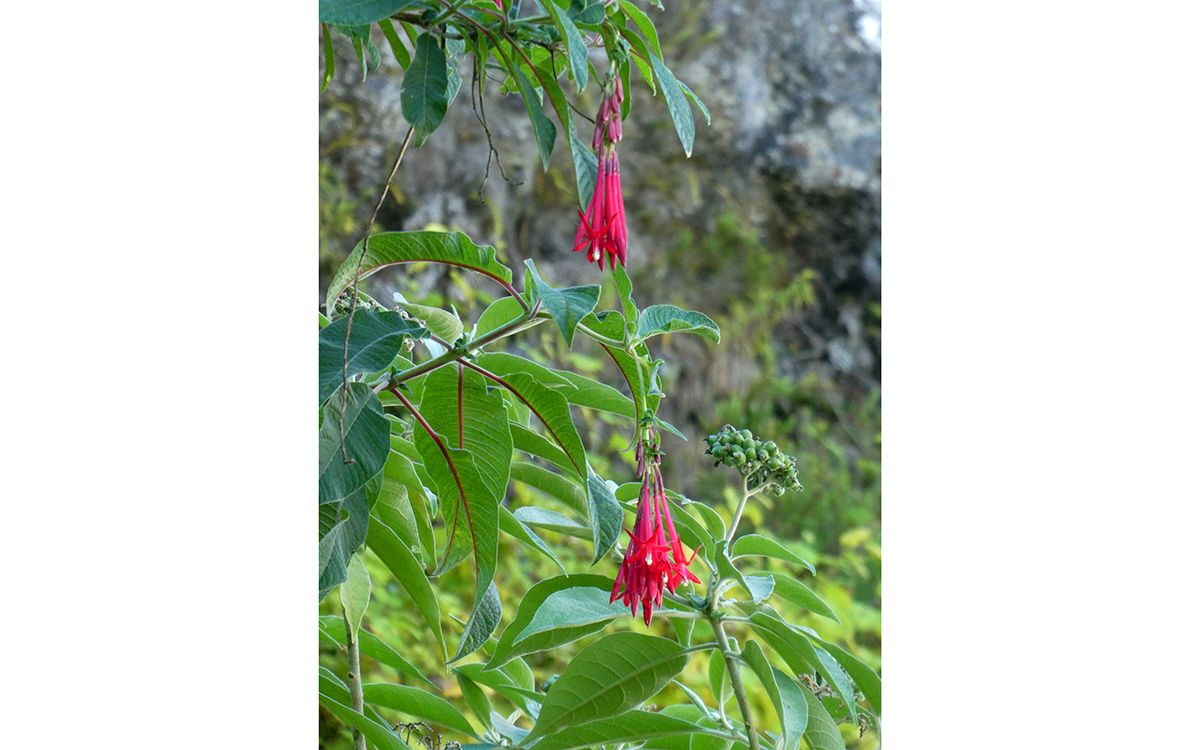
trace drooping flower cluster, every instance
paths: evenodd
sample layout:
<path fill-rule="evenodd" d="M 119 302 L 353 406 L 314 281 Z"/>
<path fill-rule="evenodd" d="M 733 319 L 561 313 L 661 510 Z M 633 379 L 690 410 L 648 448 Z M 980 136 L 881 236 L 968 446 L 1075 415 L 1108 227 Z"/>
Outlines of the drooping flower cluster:
<path fill-rule="evenodd" d="M 643 445 L 638 442 L 638 469 L 642 479 L 641 493 L 633 531 L 628 531 L 630 541 L 611 593 L 610 604 L 620 597 L 635 618 L 640 602 L 644 623 L 650 624 L 655 606 L 661 607 L 664 591 L 674 593 L 683 581 L 701 582 L 688 568 L 696 553 L 686 556 L 671 516 L 657 456 L 648 460 Z"/>
<path fill-rule="evenodd" d="M 587 261 L 597 263 L 603 271 L 605 254 L 612 268 L 618 260 L 624 267 L 626 261 L 627 231 L 616 144 L 622 138 L 621 109 L 623 91 L 620 77 L 615 75 L 608 87 L 597 116 L 592 145 L 598 159 L 597 181 L 586 212 L 580 212 L 580 223 L 575 236 L 574 252 L 586 250 Z"/>

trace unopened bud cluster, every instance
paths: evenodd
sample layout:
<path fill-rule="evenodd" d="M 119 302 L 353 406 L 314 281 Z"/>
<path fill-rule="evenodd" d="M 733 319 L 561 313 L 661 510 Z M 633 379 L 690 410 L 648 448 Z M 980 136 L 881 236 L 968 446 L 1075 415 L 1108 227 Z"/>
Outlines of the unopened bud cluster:
<path fill-rule="evenodd" d="M 707 437 L 707 452 L 716 459 L 715 465 L 724 465 L 737 469 L 742 476 L 747 478 L 747 483 L 751 490 L 768 484 L 773 495 L 779 496 L 790 490 L 803 490 L 798 478 L 795 458 L 780 451 L 774 442 L 757 439 L 748 429 L 738 430 L 727 424 L 717 433 Z"/>

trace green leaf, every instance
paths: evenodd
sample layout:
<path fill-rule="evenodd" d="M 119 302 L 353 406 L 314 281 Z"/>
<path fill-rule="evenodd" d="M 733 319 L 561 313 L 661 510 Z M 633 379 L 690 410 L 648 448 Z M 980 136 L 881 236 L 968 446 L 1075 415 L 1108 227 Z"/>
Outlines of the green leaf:
<path fill-rule="evenodd" d="M 575 329 L 579 322 L 594 310 L 598 302 L 601 288 L 598 284 L 557 289 L 549 285 L 540 277 L 532 260 L 526 260 L 525 264 L 532 281 L 533 300 L 541 299 L 544 307 L 556 321 L 569 348 L 572 344 Z"/>
<path fill-rule="evenodd" d="M 545 638 L 540 644 L 541 648 L 530 650 L 524 648 L 525 644 L 517 644 L 517 637 L 532 621 L 544 602 L 554 593 L 575 588 L 603 590 L 612 586 L 610 577 L 588 574 L 579 574 L 571 576 L 566 575 L 541 581 L 528 590 L 522 598 L 513 619 L 500 635 L 497 645 L 485 669 L 493 670 L 524 654 L 556 647 L 582 637 L 582 633 L 569 640 L 556 640 L 552 638 Z"/>
<path fill-rule="evenodd" d="M 506 288 L 511 290 L 512 271 L 497 261 L 494 247 L 476 245 L 462 232 L 413 231 L 409 232 L 386 232 L 373 235 L 369 238 L 366 255 L 362 258 L 360 278 L 366 278 L 384 268 L 400 264 L 416 262 L 432 262 L 464 268 L 487 276 Z M 363 249 L 360 242 L 338 269 L 331 280 L 326 299 L 326 310 L 333 310 L 336 297 L 351 286 Z"/>
<path fill-rule="evenodd" d="M 476 321 L 472 338 L 477 339 L 505 325 L 513 322 L 525 316 L 525 311 L 515 297 L 507 296 L 494 301 L 487 307 Z"/>
<path fill-rule="evenodd" d="M 770 614 L 760 612 L 750 616 L 751 627 L 770 643 L 797 676 L 810 669 L 815 669 L 837 692 L 853 720 L 858 720 L 853 686 L 848 677 L 834 658 L 821 647 L 815 645 L 805 636 Z"/>
<path fill-rule="evenodd" d="M 774 579 L 774 593 L 782 598 L 792 602 L 816 614 L 823 616 L 836 622 L 841 622 L 830 606 L 808 587 L 791 577 L 783 574 L 774 574 L 766 573 Z"/>
<path fill-rule="evenodd" d="M 747 534 L 736 539 L 732 546 L 732 551 L 735 558 L 750 556 L 762 556 L 775 558 L 795 563 L 806 568 L 815 575 L 815 567 L 810 563 L 804 560 L 775 540 L 756 534 Z"/>
<path fill-rule="evenodd" d="M 842 739 L 836 723 L 824 707 L 819 699 L 805 688 L 801 693 L 808 707 L 808 722 L 804 734 L 805 739 L 813 750 L 845 750 L 845 745 Z"/>
<path fill-rule="evenodd" d="M 471 737 L 477 737 L 475 731 L 465 717 L 450 703 L 441 697 L 430 694 L 418 688 L 400 685 L 383 683 L 368 683 L 363 686 L 363 697 L 365 702 L 394 710 L 455 731 Z"/>
<path fill-rule="evenodd" d="M 553 562 L 566 575 L 566 570 L 561 561 L 541 538 L 523 523 L 507 508 L 502 505 L 500 509 L 499 525 L 501 530 L 516 539 L 524 545 L 541 553 Z"/>
<path fill-rule="evenodd" d="M 556 136 L 556 129 L 553 123 L 545 116 L 537 94 L 519 65 L 509 61 L 509 70 L 513 77 L 518 83 L 520 94 L 525 105 L 527 113 L 533 126 L 535 139 L 537 143 L 543 164 L 544 172 L 548 170 Z"/>
<path fill-rule="evenodd" d="M 422 562 L 430 566 L 436 564 L 436 552 L 432 526 L 432 516 L 434 512 L 425 489 L 410 458 L 394 450 L 389 455 L 383 474 L 383 489 L 374 510 L 380 520 L 390 527 L 411 547 L 415 545 L 418 556 L 423 558 Z M 416 448 L 410 443 L 406 444 L 416 456 Z"/>
<path fill-rule="evenodd" d="M 634 710 L 611 717 L 580 724 L 546 738 L 537 743 L 536 750 L 574 750 L 627 742 L 638 743 L 655 738 L 696 735 L 725 736 L 716 730 L 704 728 L 693 722 L 654 712 Z"/>
<path fill-rule="evenodd" d="M 362 383 L 348 383 L 348 389 L 340 389 L 325 403 L 319 437 L 319 502 L 323 504 L 343 500 L 361 488 L 383 468 L 389 451 L 389 428 L 378 399 L 369 386 Z M 344 455 L 342 450 L 343 434 L 345 447 Z"/>
<path fill-rule="evenodd" d="M 717 570 L 722 578 L 736 580 L 743 590 L 753 595 L 754 592 L 749 582 L 747 582 L 742 572 L 734 565 L 729 557 L 725 547 L 726 543 L 723 539 L 716 542 L 715 559 Z"/>
<path fill-rule="evenodd" d="M 431 686 L 434 686 L 427 676 L 384 641 L 366 630 L 360 630 L 358 634 L 360 654 L 396 670 L 403 675 L 409 676 L 425 682 Z M 333 615 L 319 617 L 319 625 L 321 634 L 341 647 L 345 647 L 346 643 L 345 625 L 341 617 Z"/>
<path fill-rule="evenodd" d="M 535 464 L 518 461 L 514 461 L 511 468 L 513 479 L 543 492 L 581 514 L 588 513 L 589 499 L 585 490 L 575 483 L 563 476 Z M 571 520 L 570 525 L 575 526 L 575 522 Z"/>
<path fill-rule="evenodd" d="M 685 84 L 681 81 L 676 81 L 684 93 L 701 112 L 705 118 L 706 124 L 711 125 L 711 115 L 707 107 L 701 99 Z"/>
<path fill-rule="evenodd" d="M 384 18 L 377 21 L 392 51 L 394 57 L 403 70 L 407 70 L 411 63 L 411 58 L 407 49 L 400 38 L 389 18 Z"/>
<path fill-rule="evenodd" d="M 417 146 L 441 124 L 448 107 L 448 74 L 446 57 L 435 36 L 423 32 L 417 39 L 412 62 L 403 78 L 401 92 L 401 109 L 406 120 L 413 126 Z"/>
<path fill-rule="evenodd" d="M 322 706 L 344 723 L 359 730 L 374 746 L 383 750 L 409 750 L 408 746 L 403 743 L 392 731 L 389 727 L 382 725 L 334 699 L 324 692 L 319 692 L 319 698 Z"/>
<path fill-rule="evenodd" d="M 449 343 L 453 343 L 462 336 L 464 328 L 463 324 L 456 313 L 444 309 L 411 303 L 397 299 L 396 304 L 402 308 L 421 323 L 430 331 Z"/>
<path fill-rule="evenodd" d="M 582 539 L 591 539 L 591 533 L 589 528 L 564 515 L 551 510 L 532 506 L 526 506 L 515 509 L 514 516 L 525 524 Z"/>
<path fill-rule="evenodd" d="M 537 721 L 526 742 L 582 723 L 616 715 L 639 705 L 660 691 L 686 665 L 687 657 L 680 645 L 668 639 L 628 632 L 610 634 L 587 646 L 572 659 L 548 692 Z"/>
<path fill-rule="evenodd" d="M 582 487 L 586 484 L 588 464 L 582 441 L 574 424 L 566 397 L 556 390 L 552 389 L 525 372 L 512 371 L 504 374 L 490 371 L 494 377 L 488 379 L 503 386 L 536 415 L 545 428 L 548 437 L 565 452 L 574 467 L 574 475 Z M 480 357 L 480 361 L 488 363 L 484 367 L 495 364 L 496 359 Z"/>
<path fill-rule="evenodd" d="M 594 551 L 593 565 L 600 561 L 614 545 L 622 530 L 623 518 L 623 510 L 613 494 L 613 490 L 607 482 L 594 473 L 590 473 L 588 479 L 588 499 Z"/>
<path fill-rule="evenodd" d="M 696 311 L 684 310 L 674 305 L 666 304 L 655 304 L 643 310 L 637 322 L 637 334 L 642 340 L 651 336 L 676 332 L 692 333 L 716 343 L 720 342 L 720 331 L 716 323 L 709 317 Z"/>
<path fill-rule="evenodd" d="M 486 729 L 490 729 L 492 725 L 491 715 L 492 711 L 491 703 L 484 691 L 471 679 L 458 670 L 454 670 L 455 678 L 465 702 Z"/>
<path fill-rule="evenodd" d="M 440 607 L 429 581 L 415 555 L 392 530 L 372 517 L 368 531 L 367 544 L 386 566 L 404 589 L 422 616 L 437 642 L 441 659 L 445 659 L 446 653 L 444 639 L 441 628 Z"/>
<path fill-rule="evenodd" d="M 744 577 L 745 584 L 748 586 L 748 591 L 751 595 L 753 602 L 757 603 L 762 601 L 769 597 L 774 589 L 775 583 L 774 579 L 771 575 L 757 576 L 749 575 Z"/>
<path fill-rule="evenodd" d="M 747 640 L 741 654 L 742 658 L 754 672 L 766 690 L 774 707 L 784 733 L 784 741 L 783 750 L 791 750 L 798 747 L 808 721 L 808 706 L 802 694 L 802 688 L 783 672 L 771 666 L 760 646 L 754 640 Z"/>
<path fill-rule="evenodd" d="M 574 467 L 567 455 L 557 446 L 542 435 L 514 422 L 509 424 L 513 437 L 514 448 L 541 458 L 561 469 L 572 474 L 574 473 Z"/>
<path fill-rule="evenodd" d="M 324 56 L 325 68 L 320 91 L 324 92 L 334 77 L 336 65 L 332 36 L 328 25 L 322 22 L 323 52 Z"/>
<path fill-rule="evenodd" d="M 691 109 L 675 76 L 659 58 L 651 55 L 650 62 L 662 92 L 686 156 L 691 157 L 695 132 Z"/>
<path fill-rule="evenodd" d="M 365 486 L 340 503 L 329 503 L 320 506 L 319 579 L 319 599 L 323 599 L 329 591 L 346 580 L 346 571 L 350 558 L 366 539 L 369 514 L 375 498 L 379 493 L 380 482 L 378 475 Z"/>
<path fill-rule="evenodd" d="M 484 595 L 477 600 L 467 623 L 457 653 L 450 659 L 451 663 L 477 650 L 486 642 L 499 623 L 502 615 L 502 606 L 495 583 L 491 582 Z"/>
<path fill-rule="evenodd" d="M 881 699 L 881 681 L 879 675 L 869 666 L 837 645 L 820 639 L 814 639 L 825 647 L 837 660 L 853 680 L 859 689 L 878 713 L 882 714 Z"/>
<path fill-rule="evenodd" d="M 343 316 L 322 329 L 319 334 L 319 402 L 323 403 L 341 385 L 343 378 L 343 358 L 346 354 L 346 377 L 351 378 L 366 373 L 378 372 L 387 368 L 403 348 L 405 338 L 420 339 L 428 335 L 428 330 L 416 321 L 404 319 L 398 312 L 361 310 L 353 316 L 348 347 L 346 340 L 346 331 L 351 316 Z"/>
<path fill-rule="evenodd" d="M 571 75 L 576 84 L 578 92 L 582 92 L 588 81 L 588 53 L 585 41 L 571 18 L 553 0 L 549 0 L 542 5 L 550 14 L 559 33 L 566 43 L 570 65 Z"/>
<path fill-rule="evenodd" d="M 499 392 L 488 393 L 485 379 L 473 370 L 447 367 L 432 372 L 427 376 L 420 412 L 437 438 L 420 425 L 414 427 L 414 441 L 433 480 L 438 486 L 447 532 L 446 553 L 438 571 L 445 570 L 474 552 L 477 581 L 473 612 L 484 605 L 495 572 L 498 550 L 498 508 L 507 487 L 509 464 L 513 450 L 507 415 Z M 481 628 L 488 620 L 476 620 L 474 613 L 471 619 Z M 469 652 L 460 648 L 456 659 Z"/>
<path fill-rule="evenodd" d="M 722 539 L 726 536 L 727 528 L 724 521 L 718 513 L 711 507 L 704 503 L 690 500 L 688 500 L 681 506 L 686 507 L 689 512 L 700 515 L 706 527 L 714 539 Z"/>
<path fill-rule="evenodd" d="M 605 12 L 605 3 L 599 0 L 573 0 L 569 12 L 572 19 L 576 24 L 593 25 L 599 24 L 604 20 Z"/>
<path fill-rule="evenodd" d="M 573 126 L 569 130 L 568 141 L 572 156 L 576 179 L 577 192 L 580 209 L 585 210 L 591 199 L 594 191 L 598 168 L 598 158 L 594 151 L 580 140 Z"/>
<path fill-rule="evenodd" d="M 472 663 L 455 667 L 453 671 L 466 677 L 479 684 L 490 688 L 497 693 L 505 697 L 529 716 L 535 717 L 540 709 L 540 694 L 529 694 L 532 692 L 519 684 L 510 676 L 501 670 L 485 670 L 484 665 L 477 663 Z M 518 659 L 509 664 L 525 664 Z"/>
<path fill-rule="evenodd" d="M 662 52 L 657 32 L 653 23 L 645 12 L 628 0 L 620 0 L 620 8 L 642 33 L 648 41 L 655 55 L 661 60 Z"/>
<path fill-rule="evenodd" d="M 536 635 L 567 628 L 606 622 L 621 617 L 629 616 L 626 607 L 619 602 L 610 602 L 611 582 L 607 578 L 592 585 L 579 586 L 552 592 L 538 608 L 533 617 L 515 637 L 516 644 Z"/>
<path fill-rule="evenodd" d="M 416 0 L 319 0 L 319 20 L 328 23 L 346 25 L 370 24 L 385 18 L 411 5 L 415 4 Z"/>
<path fill-rule="evenodd" d="M 632 283 L 623 265 L 613 268 L 613 276 L 620 300 L 621 300 L 624 317 L 624 321 L 632 327 L 632 323 L 638 319 L 638 309 L 632 295 Z"/>
<path fill-rule="evenodd" d="M 371 596 L 371 579 L 360 556 L 356 554 L 351 559 L 347 567 L 347 579 L 342 585 L 340 591 L 341 602 L 344 615 L 356 640 L 361 623 L 369 604 Z"/>
<path fill-rule="evenodd" d="M 556 370 L 555 373 L 561 376 L 575 386 L 575 391 L 562 391 L 567 400 L 572 404 L 614 414 L 632 419 L 635 414 L 636 408 L 632 400 L 616 389 L 582 375 L 568 371 Z"/>
<path fill-rule="evenodd" d="M 567 392 L 574 390 L 574 384 L 560 371 L 554 370 L 524 357 L 504 352 L 486 352 L 475 358 L 475 363 L 480 367 L 495 375 L 506 376 L 519 372 L 530 376 L 541 384 L 556 391 Z"/>
<path fill-rule="evenodd" d="M 718 706 L 724 705 L 732 695 L 732 691 L 726 678 L 727 670 L 724 655 L 718 648 L 710 652 L 708 671 L 709 687 Z"/>

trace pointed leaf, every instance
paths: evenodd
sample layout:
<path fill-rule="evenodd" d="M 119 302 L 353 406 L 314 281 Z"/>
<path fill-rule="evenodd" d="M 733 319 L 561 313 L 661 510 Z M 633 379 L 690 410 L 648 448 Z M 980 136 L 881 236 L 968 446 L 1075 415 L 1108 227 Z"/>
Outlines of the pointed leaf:
<path fill-rule="evenodd" d="M 528 271 L 527 287 L 531 280 L 533 300 L 540 299 L 544 307 L 556 321 L 569 348 L 572 344 L 575 329 L 579 322 L 594 310 L 598 302 L 601 289 L 599 285 L 580 286 L 557 289 L 546 283 L 539 275 L 532 261 L 527 259 L 525 263 Z"/>
<path fill-rule="evenodd" d="M 524 640 L 536 635 L 556 630 L 609 621 L 621 617 L 629 617 L 628 609 L 618 601 L 610 602 L 611 585 L 606 577 L 599 585 L 573 587 L 551 593 L 539 607 L 533 617 L 515 637 L 518 648 Z"/>
<path fill-rule="evenodd" d="M 751 615 L 751 625 L 779 654 L 797 676 L 806 671 L 815 670 L 835 689 L 854 721 L 858 720 L 853 685 L 839 664 L 824 648 L 814 645 L 807 637 L 772 615 L 761 612 Z"/>
<path fill-rule="evenodd" d="M 366 278 L 382 269 L 395 265 L 416 262 L 432 262 L 469 269 L 489 277 L 507 289 L 511 289 L 512 271 L 497 261 L 494 247 L 476 245 L 462 232 L 414 231 L 409 232 L 385 232 L 372 235 L 369 239 L 365 256 L 361 260 L 360 278 Z M 330 283 L 326 298 L 326 311 L 333 310 L 337 297 L 352 285 L 355 272 L 364 247 L 359 243 L 335 273 Z"/>
<path fill-rule="evenodd" d="M 877 712 L 881 714 L 881 681 L 879 675 L 869 666 L 837 645 L 820 639 L 814 639 L 823 645 L 837 660 L 853 680 L 859 689 Z"/>
<path fill-rule="evenodd" d="M 560 513 L 547 509 L 530 506 L 526 506 L 515 509 L 514 516 L 525 524 L 582 539 L 589 539 L 591 535 L 589 528 Z"/>
<path fill-rule="evenodd" d="M 615 715 L 636 707 L 656 694 L 684 668 L 687 658 L 680 645 L 671 640 L 629 632 L 622 632 L 609 635 L 587 646 L 573 658 L 548 692 L 536 724 L 526 741 L 554 733 L 564 728 Z"/>
<path fill-rule="evenodd" d="M 344 723 L 360 731 L 374 746 L 383 750 L 409 750 L 408 746 L 403 743 L 400 738 L 395 735 L 390 728 L 375 721 L 332 698 L 324 692 L 319 692 L 320 704 Z"/>
<path fill-rule="evenodd" d="M 658 57 L 651 55 L 650 62 L 666 103 L 685 153 L 689 157 L 691 156 L 695 132 L 691 110 L 679 83 L 672 72 Z"/>
<path fill-rule="evenodd" d="M 401 109 L 406 120 L 413 126 L 416 140 L 418 145 L 441 124 L 448 108 L 448 73 L 445 53 L 434 36 L 423 32 L 417 39 L 412 61 L 403 78 L 401 92 Z"/>
<path fill-rule="evenodd" d="M 590 588 L 603 590 L 611 587 L 611 578 L 587 573 L 571 576 L 566 575 L 541 581 L 528 590 L 522 598 L 513 619 L 500 635 L 498 643 L 486 666 L 488 670 L 496 669 L 518 656 L 533 651 L 522 651 L 517 645 L 517 635 L 523 631 L 533 619 L 541 606 L 553 593 L 573 588 Z M 545 648 L 551 648 L 570 641 L 561 641 Z"/>
<path fill-rule="evenodd" d="M 455 731 L 471 737 L 477 737 L 475 731 L 465 717 L 450 703 L 444 699 L 426 692 L 418 688 L 401 685 L 382 683 L 370 683 L 363 685 L 363 700 L 373 705 L 388 708 Z"/>
<path fill-rule="evenodd" d="M 578 91 L 582 92 L 588 81 L 588 53 L 585 41 L 570 16 L 552 0 L 542 5 L 549 12 L 560 35 L 566 43 L 572 78 L 575 82 Z"/>
<path fill-rule="evenodd" d="M 655 304 L 642 311 L 637 323 L 637 336 L 644 339 L 651 336 L 676 332 L 692 333 L 717 343 L 721 340 L 719 328 L 711 318 L 699 312 L 687 310 L 668 304 Z"/>
<path fill-rule="evenodd" d="M 621 533 L 624 517 L 623 510 L 613 494 L 613 490 L 607 482 L 594 473 L 590 473 L 588 480 L 588 497 L 594 552 L 593 565 L 603 558 L 613 546 Z"/>
<path fill-rule="evenodd" d="M 565 477 L 535 464 L 519 461 L 514 461 L 511 468 L 513 479 L 535 488 L 558 500 L 571 509 L 581 514 L 588 513 L 589 500 L 587 492 L 576 483 Z M 571 525 L 575 525 L 575 521 L 571 521 Z"/>
<path fill-rule="evenodd" d="M 351 559 L 347 567 L 347 579 L 342 585 L 340 590 L 341 602 L 345 619 L 349 623 L 350 631 L 356 639 L 364 615 L 369 605 L 371 594 L 371 580 L 361 557 L 356 554 Z"/>
<path fill-rule="evenodd" d="M 656 738 L 697 735 L 726 736 L 716 730 L 705 728 L 693 722 L 659 713 L 637 710 L 633 710 L 611 717 L 580 724 L 546 738 L 537 743 L 536 750 L 575 750 L 583 748 L 593 748 L 627 742 L 637 743 Z"/>
<path fill-rule="evenodd" d="M 552 561 L 565 575 L 567 571 L 559 559 L 540 536 L 533 531 L 522 522 L 506 507 L 502 505 L 500 509 L 499 525 L 500 529 L 531 549 L 538 551 Z"/>
<path fill-rule="evenodd" d="M 347 25 L 369 24 L 381 20 L 406 7 L 415 4 L 416 0 L 320 0 L 318 14 L 321 21 L 328 23 Z"/>
<path fill-rule="evenodd" d="M 346 580 L 346 568 L 352 555 L 366 541 L 369 516 L 372 502 L 379 493 L 380 482 L 377 476 L 345 500 L 338 503 L 329 503 L 320 506 L 319 579 L 319 599 L 323 599 L 328 592 Z"/>
<path fill-rule="evenodd" d="M 536 92 L 519 64 L 513 64 L 510 60 L 509 71 L 518 84 L 520 94 L 525 105 L 528 116 L 533 126 L 534 134 L 542 160 L 544 171 L 548 170 L 556 136 L 556 129 L 553 123 L 546 117 Z"/>
<path fill-rule="evenodd" d="M 803 689 L 801 693 L 808 707 L 808 722 L 804 734 L 805 739 L 813 750 L 845 750 L 845 745 L 836 723 L 822 704 L 820 700 L 807 689 Z"/>
<path fill-rule="evenodd" d="M 840 621 L 830 606 L 825 602 L 811 589 L 793 578 L 783 574 L 766 574 L 774 578 L 774 593 L 780 597 L 796 604 L 814 613 L 830 619 L 836 622 Z"/>
<path fill-rule="evenodd" d="M 360 654 L 396 670 L 401 674 L 426 682 L 432 687 L 433 683 L 414 665 L 397 652 L 383 640 L 366 630 L 360 630 L 358 635 Z M 340 617 L 333 615 L 319 617 L 319 624 L 321 635 L 343 648 L 346 644 L 345 623 Z"/>
<path fill-rule="evenodd" d="M 439 337 L 448 342 L 452 343 L 462 336 L 464 328 L 463 323 L 455 313 L 444 309 L 411 303 L 399 299 L 395 302 L 426 328 Z"/>
<path fill-rule="evenodd" d="M 502 614 L 502 607 L 498 591 L 493 581 L 482 597 L 476 601 L 467 623 L 457 653 L 450 659 L 451 663 L 477 650 L 486 642 L 500 621 Z"/>
<path fill-rule="evenodd" d="M 771 666 L 760 646 L 754 640 L 747 640 L 742 652 L 742 658 L 752 669 L 767 692 L 774 707 L 784 733 L 784 741 L 783 750 L 791 750 L 798 747 L 808 722 L 808 706 L 802 694 L 802 688 L 787 675 Z"/>
<path fill-rule="evenodd" d="M 415 555 L 392 530 L 372 517 L 368 531 L 367 544 L 386 566 L 404 589 L 432 632 L 439 647 L 440 658 L 445 659 L 445 645 L 441 627 L 440 607 L 429 581 Z"/>
<path fill-rule="evenodd" d="M 569 371 L 557 370 L 555 372 L 576 387 L 574 391 L 563 390 L 563 394 L 571 404 L 619 415 L 633 419 L 636 408 L 632 400 L 616 389 L 581 375 Z"/>
<path fill-rule="evenodd" d="M 747 534 L 736 539 L 732 546 L 732 551 L 735 558 L 750 556 L 765 556 L 793 562 L 806 568 L 815 575 L 815 567 L 810 563 L 804 560 L 775 540 L 756 534 Z"/>

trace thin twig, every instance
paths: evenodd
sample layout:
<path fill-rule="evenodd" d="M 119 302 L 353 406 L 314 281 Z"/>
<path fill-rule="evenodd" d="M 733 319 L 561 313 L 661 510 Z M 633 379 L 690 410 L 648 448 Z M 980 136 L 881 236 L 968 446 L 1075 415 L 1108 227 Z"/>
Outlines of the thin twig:
<path fill-rule="evenodd" d="M 347 614 L 343 608 L 343 617 L 346 629 L 347 647 L 347 654 L 349 666 L 348 673 L 348 687 L 351 698 L 351 708 L 358 713 L 362 713 L 364 709 L 364 701 L 361 674 L 358 639 Z M 367 750 L 366 739 L 358 728 L 354 726 L 353 735 L 355 750 Z"/>
<path fill-rule="evenodd" d="M 363 262 L 367 253 L 370 234 L 378 214 L 389 193 L 393 181 L 410 144 L 414 129 L 410 126 L 401 146 L 400 150 L 375 207 L 365 227 L 362 242 L 362 249 L 357 261 L 353 278 L 353 285 L 350 310 L 348 314 L 343 346 L 342 381 L 343 407 L 339 413 L 339 424 L 340 446 L 344 463 L 353 463 L 345 444 L 345 435 L 344 414 L 349 404 L 348 373 L 349 346 L 354 316 L 358 305 L 360 275 Z M 333 311 L 326 311 L 332 317 Z"/>

